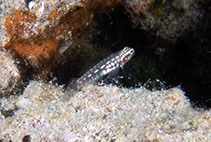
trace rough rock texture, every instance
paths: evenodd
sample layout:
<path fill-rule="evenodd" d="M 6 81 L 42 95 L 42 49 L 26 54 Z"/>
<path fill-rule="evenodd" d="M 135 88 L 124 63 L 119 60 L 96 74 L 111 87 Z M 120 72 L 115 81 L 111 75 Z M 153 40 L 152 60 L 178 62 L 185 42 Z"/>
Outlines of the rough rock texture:
<path fill-rule="evenodd" d="M 2 51 L 0 51 L 0 96 L 3 95 L 5 96 L 6 95 L 12 91 L 15 87 L 15 86 L 20 79 L 20 73 L 12 58 L 12 57 L 9 53 Z"/>
<path fill-rule="evenodd" d="M 1 113 L 0 118 L 0 141 L 29 141 L 38 142 L 43 141 L 82 142 L 87 141 L 94 142 L 127 142 L 131 141 L 135 142 L 144 141 L 178 142 L 199 141 L 208 142 L 211 138 L 211 111 L 199 111 L 192 109 L 190 104 L 182 91 L 178 88 L 174 88 L 167 90 L 152 92 L 143 88 L 131 89 L 120 88 L 113 86 L 105 86 L 101 87 L 91 85 L 84 88 L 79 92 L 66 92 L 60 87 L 55 86 L 34 81 L 32 81 L 25 90 L 22 96 L 16 97 L 5 98 L 0 101 L 0 109 L 14 110 L 13 115 L 7 116 Z"/>
<path fill-rule="evenodd" d="M 90 85 L 84 88 L 79 92 L 66 91 L 61 87 L 50 84 L 35 81 L 31 81 L 22 94 L 0 98 L 0 142 L 20 142 L 18 141 L 29 142 L 51 141 L 60 142 L 70 141 L 111 142 L 120 142 L 159 141 L 163 142 L 198 141 L 208 142 L 211 138 L 211 111 L 194 110 L 182 91 L 178 88 L 152 92 L 143 88 L 132 89 L 120 88 L 113 86 L 104 86 L 102 87 Z M 96 50 L 92 47 L 87 47 L 85 39 L 76 46 L 73 44 L 77 44 L 74 40 L 82 35 L 84 36 L 83 32 L 89 27 L 93 18 L 95 10 L 106 6 L 110 6 L 120 2 L 120 0 L 59 0 L 12 0 L 8 1 L 4 0 L 0 0 L 0 46 L 15 52 L 35 68 L 48 68 L 40 70 L 49 70 L 48 66 L 58 51 L 62 53 L 69 47 L 73 48 L 68 52 L 74 62 L 69 62 L 78 66 L 83 66 L 83 62 L 92 56 L 96 58 L 95 54 Z M 195 24 L 203 17 L 203 12 L 195 1 L 190 0 L 180 1 L 135 0 L 133 1 L 125 0 L 123 4 L 131 13 L 134 17 L 135 23 L 142 24 L 142 28 L 155 31 L 159 36 L 169 39 L 175 39 L 181 36 L 187 30 L 195 28 Z M 20 78 L 20 74 L 14 64 L 14 62 L 8 54 L 1 51 L 0 58 L 0 93 L 13 89 L 16 83 Z M 74 69 L 70 67 L 70 71 L 66 72 L 72 75 Z M 65 73 L 58 66 L 59 74 Z M 80 58 L 83 55 L 88 58 Z"/>
<path fill-rule="evenodd" d="M 170 1 L 160 0 L 123 0 L 123 3 L 126 8 L 131 14 L 131 16 L 135 25 L 141 25 L 141 29 L 142 28 L 146 30 L 151 30 L 156 33 L 156 35 L 166 39 L 169 39 L 174 40 L 184 35 L 187 31 L 189 32 L 196 29 L 197 25 L 201 20 L 205 13 L 204 9 L 201 6 L 202 1 L 186 0 L 174 0 Z M 207 3 L 204 0 L 203 3 Z"/>
<path fill-rule="evenodd" d="M 29 63 L 32 67 L 41 69 L 38 72 L 46 71 L 48 74 L 50 70 L 50 64 L 59 50 L 59 46 L 63 43 L 66 43 L 67 47 L 68 47 L 88 28 L 93 18 L 95 10 L 99 8 L 110 6 L 120 2 L 117 0 L 97 0 L 93 1 L 75 0 L 40 0 L 36 1 L 20 0 L 14 0 L 10 1 L 1 1 L 0 5 L 2 10 L 0 14 L 0 32 L 3 34 L 0 38 L 0 45 L 5 48 L 13 51 L 18 54 L 21 58 Z"/>

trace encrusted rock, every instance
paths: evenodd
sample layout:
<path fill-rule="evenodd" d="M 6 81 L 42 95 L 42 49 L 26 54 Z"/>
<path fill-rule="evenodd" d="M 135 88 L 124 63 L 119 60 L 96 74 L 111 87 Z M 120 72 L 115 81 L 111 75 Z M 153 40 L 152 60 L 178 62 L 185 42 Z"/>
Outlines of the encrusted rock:
<path fill-rule="evenodd" d="M 187 0 L 174 0 L 170 1 L 160 0 L 123 0 L 123 3 L 126 8 L 130 13 L 133 21 L 135 25 L 142 25 L 140 26 L 142 29 L 149 30 L 153 30 L 157 36 L 167 39 L 175 40 L 180 37 L 184 35 L 187 31 L 192 31 L 196 29 L 197 25 L 202 19 L 205 14 L 205 12 L 200 2 L 199 1 Z"/>
<path fill-rule="evenodd" d="M 43 72 L 50 73 L 50 66 L 54 57 L 57 53 L 60 44 L 64 42 L 72 43 L 73 39 L 77 39 L 78 35 L 81 35 L 89 26 L 93 18 L 95 10 L 102 7 L 111 6 L 116 4 L 120 2 L 120 0 L 96 0 L 92 1 L 76 0 L 64 0 L 60 1 L 56 0 L 40 0 L 36 1 L 20 0 L 5 1 L 1 3 L 1 8 L 4 10 L 0 14 L 1 22 L 0 33 L 3 33 L 0 39 L 0 44 L 3 48 L 11 50 L 17 53 L 21 58 L 27 62 L 29 62 L 31 66 L 35 68 L 39 68 L 39 72 Z"/>
<path fill-rule="evenodd" d="M 117 142 L 140 141 L 160 141 L 165 142 L 178 141 L 189 142 L 187 141 L 207 142 L 211 137 L 211 111 L 197 111 L 191 108 L 191 106 L 184 94 L 179 88 L 173 88 L 168 90 L 156 91 L 152 92 L 144 88 L 130 89 L 120 88 L 113 86 L 106 86 L 102 87 L 90 85 L 82 89 L 82 91 L 74 93 L 72 92 L 66 92 L 61 88 L 53 85 L 32 81 L 25 90 L 22 96 L 18 97 L 15 101 L 9 101 L 14 103 L 18 110 L 11 116 L 6 118 L 0 114 L 0 140 L 3 141 L 9 140 L 14 141 L 21 141 L 24 139 L 29 139 L 34 142 L 46 141 L 79 142 L 77 141 L 104 142 L 113 141 Z M 1 104 L 5 104 L 2 100 Z"/>
<path fill-rule="evenodd" d="M 15 86 L 20 79 L 20 73 L 12 58 L 10 54 L 3 51 L 0 51 L 0 96 L 2 95 L 6 95 L 12 91 L 15 87 Z"/>

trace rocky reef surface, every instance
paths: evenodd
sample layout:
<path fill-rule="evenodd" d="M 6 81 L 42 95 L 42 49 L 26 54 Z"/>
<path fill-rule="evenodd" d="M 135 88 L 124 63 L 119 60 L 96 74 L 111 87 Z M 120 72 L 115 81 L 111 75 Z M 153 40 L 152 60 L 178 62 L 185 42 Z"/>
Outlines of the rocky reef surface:
<path fill-rule="evenodd" d="M 10 1 L 1 1 L 0 5 L 1 9 L 0 18 L 1 18 L 0 23 L 1 24 L 0 31 L 3 34 L 0 38 L 0 47 L 14 52 L 16 55 L 36 70 L 36 74 L 40 74 L 41 78 L 46 78 L 47 74 L 49 74 L 52 62 L 55 56 L 59 53 L 63 53 L 64 49 L 69 47 L 74 48 L 73 44 L 80 35 L 81 35 L 89 28 L 93 18 L 94 13 L 97 9 L 112 6 L 120 2 L 117 0 L 102 0 L 98 1 L 70 0 L 64 0 L 60 1 L 54 0 L 40 0 L 36 1 L 26 0 L 14 0 Z M 65 45 L 60 49 L 61 45 Z"/>
<path fill-rule="evenodd" d="M 165 88 L 165 85 L 160 85 L 159 79 L 162 79 L 162 72 L 158 68 L 158 60 L 163 61 L 164 57 L 168 57 L 165 62 L 171 70 L 167 76 L 186 68 L 195 65 L 192 73 L 198 80 L 188 82 L 201 82 L 207 86 L 204 90 L 208 90 L 210 79 L 210 50 L 206 47 L 210 47 L 209 32 L 207 28 L 211 22 L 209 11 L 208 1 L 178 0 L 166 1 L 158 0 L 69 0 L 0 0 L 0 95 L 0 142 L 55 142 L 74 142 L 78 141 L 103 142 L 141 142 L 174 142 L 187 141 L 207 142 L 211 140 L 211 110 L 194 109 L 186 95 L 180 88 L 162 89 L 158 91 L 150 91 L 143 87 L 131 88 L 126 88 L 113 85 L 88 85 L 78 92 L 68 91 L 64 87 L 67 80 L 76 76 L 91 67 L 96 60 L 102 59 L 109 53 L 113 52 L 113 48 L 119 49 L 127 45 L 132 45 L 136 52 L 136 58 L 129 63 L 125 73 L 129 75 L 122 79 L 133 80 L 133 87 L 144 80 L 158 80 L 158 84 L 151 83 L 148 88 L 154 90 L 158 88 Z M 192 63 L 186 59 L 186 55 L 180 48 L 178 53 L 170 49 L 176 56 L 173 56 L 166 51 L 169 45 L 174 45 L 179 38 L 187 41 L 188 45 L 192 50 L 186 48 L 188 53 L 194 51 L 202 57 Z M 105 15 L 110 19 L 114 18 L 109 13 L 115 12 L 114 7 L 120 4 L 124 13 L 129 14 L 125 17 L 121 17 L 121 13 L 117 12 L 116 21 L 109 20 L 104 22 Z M 110 29 L 97 30 L 101 25 L 110 27 Z M 180 59 L 176 65 L 171 58 L 176 57 Z M 148 58 L 155 52 L 159 56 Z M 122 86 L 127 86 L 127 82 L 123 82 Z M 188 85 L 194 91 L 198 89 Z M 132 25 L 126 22 L 129 18 Z M 119 28 L 111 27 L 116 24 Z M 194 56 L 187 56 L 193 60 Z M 129 31 L 125 25 L 130 26 Z M 180 78 L 186 78 L 186 74 Z M 170 80 L 175 79 L 171 75 Z M 182 61 L 188 64 L 183 65 Z M 187 44 L 182 44 L 181 48 Z M 148 54 L 142 56 L 144 52 Z M 58 83 L 63 85 L 54 85 Z"/>
<path fill-rule="evenodd" d="M 202 8 L 202 4 L 207 2 L 200 1 L 188 0 L 174 0 L 170 1 L 160 0 L 132 0 L 134 1 L 127 0 L 123 0 L 123 2 L 127 10 L 131 13 L 132 21 L 133 21 L 135 25 L 139 25 L 142 28 L 146 30 L 153 30 L 156 35 L 166 39 L 173 40 L 175 40 L 180 37 L 185 35 L 188 32 L 195 30 L 204 16 L 206 11 Z"/>
<path fill-rule="evenodd" d="M 191 141 L 198 141 L 208 142 L 211 138 L 211 111 L 198 111 L 193 109 L 182 91 L 178 88 L 173 88 L 168 90 L 156 91 L 152 92 L 144 88 L 130 89 L 121 88 L 113 86 L 98 86 L 90 85 L 84 88 L 79 92 L 66 92 L 60 87 L 35 81 L 32 81 L 24 91 L 23 95 L 16 97 L 12 96 L 7 99 L 6 98 L 2 99 L 0 108 L 9 111 L 14 111 L 8 116 L 1 111 L 0 118 L 0 139 L 2 142 L 11 141 L 13 142 L 18 141 L 27 141 L 37 142 L 44 141 L 46 142 L 51 141 L 74 142 L 79 141 L 83 142 L 85 141 L 126 142 L 131 141 L 135 142 L 142 141 L 156 141 L 171 142 L 182 141 L 186 142 Z"/>
<path fill-rule="evenodd" d="M 15 88 L 18 83 L 18 81 L 20 81 L 21 76 L 19 70 L 16 65 L 15 62 L 10 54 L 4 51 L 0 51 L 0 94 L 6 95 L 10 95 Z"/>

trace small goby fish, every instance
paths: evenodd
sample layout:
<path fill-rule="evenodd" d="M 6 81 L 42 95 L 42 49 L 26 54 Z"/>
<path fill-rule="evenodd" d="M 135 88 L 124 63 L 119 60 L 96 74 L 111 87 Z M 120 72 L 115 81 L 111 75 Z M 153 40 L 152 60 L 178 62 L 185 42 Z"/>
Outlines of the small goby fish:
<path fill-rule="evenodd" d="M 135 52 L 133 48 L 128 47 L 124 47 L 122 50 L 109 56 L 98 63 L 90 69 L 78 79 L 72 80 L 68 86 L 71 89 L 76 90 L 76 91 L 89 84 L 93 84 L 95 82 L 99 80 L 106 75 L 112 72 L 121 68 L 134 56 Z"/>

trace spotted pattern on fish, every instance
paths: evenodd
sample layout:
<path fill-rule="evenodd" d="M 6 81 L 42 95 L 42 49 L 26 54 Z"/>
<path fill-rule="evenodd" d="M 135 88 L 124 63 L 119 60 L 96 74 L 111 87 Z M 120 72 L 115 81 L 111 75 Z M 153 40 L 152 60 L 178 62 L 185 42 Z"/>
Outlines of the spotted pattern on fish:
<path fill-rule="evenodd" d="M 100 79 L 104 76 L 118 69 L 123 67 L 133 56 L 135 53 L 135 52 L 133 48 L 125 47 L 120 51 L 111 55 L 98 63 L 84 74 L 79 78 L 77 80 L 73 80 L 70 84 L 70 88 L 71 88 L 75 90 L 79 90 L 83 87 L 89 84 L 92 84 Z"/>

